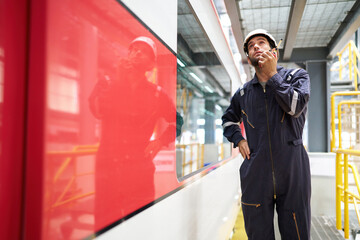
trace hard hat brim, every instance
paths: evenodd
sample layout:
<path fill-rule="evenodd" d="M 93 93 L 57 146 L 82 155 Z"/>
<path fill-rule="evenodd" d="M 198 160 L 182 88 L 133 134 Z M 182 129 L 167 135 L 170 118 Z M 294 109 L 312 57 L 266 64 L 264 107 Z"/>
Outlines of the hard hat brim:
<path fill-rule="evenodd" d="M 272 46 L 276 47 L 276 41 L 274 37 L 265 30 L 263 29 L 257 29 L 255 30 L 250 32 L 245 38 L 243 48 L 245 53 L 248 54 L 248 48 L 247 46 L 249 41 L 253 38 L 257 36 L 262 36 L 266 37 L 270 45 L 274 45 Z"/>

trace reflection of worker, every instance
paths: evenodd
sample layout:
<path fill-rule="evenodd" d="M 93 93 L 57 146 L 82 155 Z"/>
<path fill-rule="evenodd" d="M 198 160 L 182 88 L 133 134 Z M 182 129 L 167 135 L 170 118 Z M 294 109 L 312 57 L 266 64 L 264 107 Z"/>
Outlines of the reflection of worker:
<path fill-rule="evenodd" d="M 176 112 L 176 137 L 177 137 L 181 136 L 182 126 L 184 122 L 183 118 L 179 112 Z"/>
<path fill-rule="evenodd" d="M 310 92 L 310 81 L 307 72 L 301 69 L 296 71 L 277 66 L 277 55 L 275 39 L 264 30 L 259 29 L 249 33 L 244 42 L 244 49 L 248 57 L 248 61 L 255 69 L 256 74 L 253 79 L 235 93 L 228 108 L 222 117 L 225 136 L 238 147 L 244 159 L 240 169 L 240 174 L 242 194 L 242 206 L 246 231 L 250 240 L 257 239 L 274 239 L 274 228 L 273 221 L 275 204 L 278 215 L 279 228 L 282 239 L 310 239 L 310 222 L 311 218 L 310 207 L 311 184 L 310 179 L 310 173 L 308 156 L 302 144 L 302 135 Z M 242 135 L 238 123 L 240 119 L 244 121 L 247 140 Z"/>
<path fill-rule="evenodd" d="M 100 79 L 96 85 L 89 99 L 90 108 L 95 117 L 101 120 L 101 139 L 96 164 L 96 229 L 101 228 L 119 219 L 138 208 L 154 200 L 154 179 L 155 167 L 153 163 L 153 159 L 160 149 L 175 140 L 175 120 L 176 112 L 174 104 L 161 87 L 148 81 L 145 75 L 146 72 L 154 68 L 156 61 L 156 50 L 154 42 L 148 37 L 137 37 L 130 45 L 127 59 L 120 60 L 118 78 L 112 80 Z M 160 118 L 164 119 L 169 123 L 161 123 Z"/>

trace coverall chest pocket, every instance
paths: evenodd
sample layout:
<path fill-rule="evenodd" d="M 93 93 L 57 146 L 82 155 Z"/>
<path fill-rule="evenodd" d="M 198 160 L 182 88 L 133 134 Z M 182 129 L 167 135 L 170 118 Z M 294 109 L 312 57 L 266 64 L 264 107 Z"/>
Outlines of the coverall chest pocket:
<path fill-rule="evenodd" d="M 241 109 L 242 117 L 245 123 L 246 122 L 248 125 L 249 126 L 254 129 L 255 128 L 254 124 L 253 124 L 251 119 L 245 110 L 246 109 Z"/>
<path fill-rule="evenodd" d="M 264 118 L 265 108 L 265 101 L 259 94 L 255 94 L 255 90 L 250 90 L 252 91 L 247 92 L 243 98 L 241 103 L 242 109 L 241 108 L 242 117 L 244 121 L 249 127 L 253 129 L 257 129 L 262 123 L 262 121 L 266 121 L 266 118 Z"/>

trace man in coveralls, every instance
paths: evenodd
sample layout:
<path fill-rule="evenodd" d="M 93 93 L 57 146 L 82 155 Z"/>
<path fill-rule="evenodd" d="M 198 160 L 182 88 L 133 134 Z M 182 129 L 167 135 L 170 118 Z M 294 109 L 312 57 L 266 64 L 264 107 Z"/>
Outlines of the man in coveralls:
<path fill-rule="evenodd" d="M 310 207 L 311 188 L 310 171 L 308 156 L 302 144 L 302 135 L 310 92 L 310 81 L 308 73 L 301 69 L 286 69 L 277 65 L 278 53 L 275 38 L 265 30 L 259 29 L 249 32 L 244 41 L 244 48 L 248 61 L 255 69 L 256 74 L 253 79 L 245 84 L 242 89 L 238 89 L 232 98 L 231 103 L 222 118 L 225 137 L 237 147 L 244 159 L 240 169 L 240 175 L 242 194 L 242 208 L 244 216 L 245 227 L 249 240 L 275 239 L 273 221 L 275 204 L 278 215 L 279 228 L 282 239 L 288 240 L 293 239 L 310 239 L 311 214 Z M 239 126 L 240 121 L 244 122 L 246 137 L 242 135 Z"/>

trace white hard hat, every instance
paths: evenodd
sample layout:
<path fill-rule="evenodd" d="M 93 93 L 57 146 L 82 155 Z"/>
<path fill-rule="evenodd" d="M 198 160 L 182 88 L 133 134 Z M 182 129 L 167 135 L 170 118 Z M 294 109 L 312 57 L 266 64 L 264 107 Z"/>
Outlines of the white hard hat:
<path fill-rule="evenodd" d="M 137 42 L 145 43 L 146 44 L 151 48 L 154 55 L 154 58 L 156 58 L 157 50 L 156 51 L 156 46 L 153 40 L 149 38 L 144 36 L 141 36 L 136 38 L 131 42 L 130 46 Z"/>
<path fill-rule="evenodd" d="M 257 29 L 252 31 L 245 37 L 245 38 L 243 47 L 246 54 L 248 54 L 248 49 L 247 45 L 250 39 L 254 37 L 255 36 L 262 35 L 266 37 L 267 37 L 268 40 L 271 46 L 272 44 L 275 48 L 276 46 L 276 41 L 274 37 L 269 33 L 266 30 L 262 29 Z"/>

